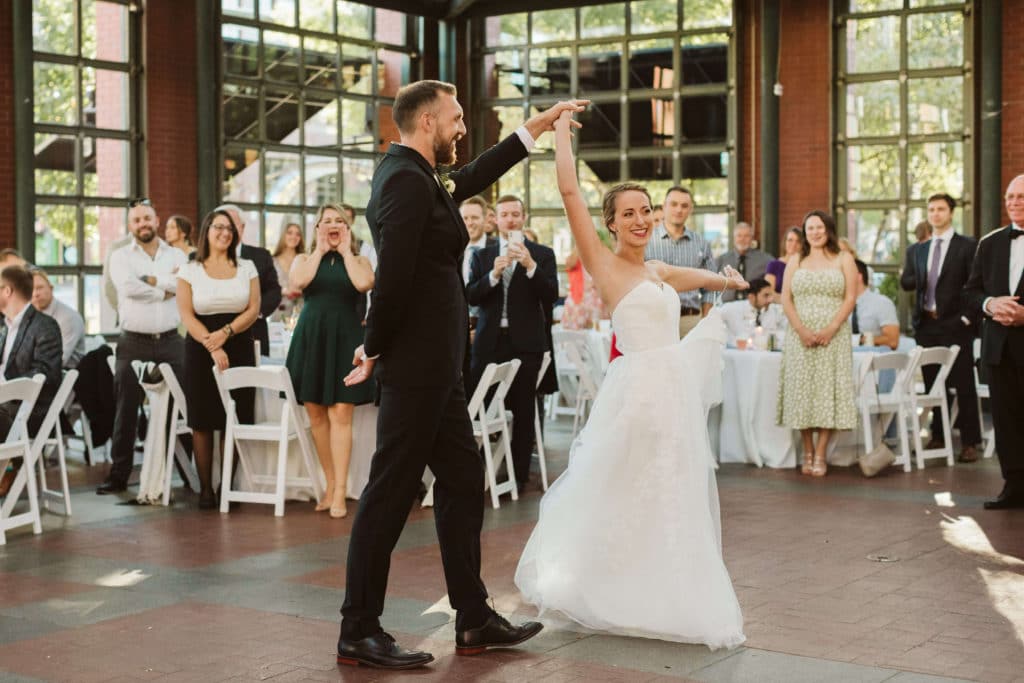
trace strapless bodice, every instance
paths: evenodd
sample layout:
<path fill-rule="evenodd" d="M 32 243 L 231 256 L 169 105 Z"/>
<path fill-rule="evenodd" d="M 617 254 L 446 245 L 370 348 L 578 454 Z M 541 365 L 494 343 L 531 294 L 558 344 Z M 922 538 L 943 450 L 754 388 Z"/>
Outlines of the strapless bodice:
<path fill-rule="evenodd" d="M 616 335 L 617 347 L 625 354 L 669 346 L 679 342 L 679 327 L 680 305 L 678 294 L 674 289 L 662 283 L 644 280 L 631 289 L 619 302 L 612 315 L 612 324 Z"/>

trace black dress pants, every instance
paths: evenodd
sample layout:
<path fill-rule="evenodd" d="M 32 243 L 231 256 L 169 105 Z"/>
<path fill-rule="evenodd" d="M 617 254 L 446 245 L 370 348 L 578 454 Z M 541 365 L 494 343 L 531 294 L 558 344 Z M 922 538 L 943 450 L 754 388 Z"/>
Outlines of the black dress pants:
<path fill-rule="evenodd" d="M 475 628 L 483 624 L 490 614 L 486 589 L 480 577 L 480 540 L 484 503 L 484 470 L 468 414 L 463 381 L 449 387 L 413 388 L 382 386 L 377 427 L 377 448 L 372 461 L 369 482 L 360 499 L 349 542 L 345 601 L 342 608 L 341 637 L 357 640 L 379 631 L 392 553 L 417 494 L 426 465 L 434 473 L 434 513 L 449 601 L 457 613 L 457 629 Z"/>
<path fill-rule="evenodd" d="M 989 385 L 997 454 L 1004 479 L 1014 491 L 1024 494 L 1024 420 L 1021 415 L 1021 408 L 1024 404 L 1024 335 L 1018 329 L 1012 331 L 1004 346 L 1001 360 L 998 364 L 990 365 Z"/>
<path fill-rule="evenodd" d="M 513 413 L 512 437 L 511 441 L 512 457 L 517 483 L 521 489 L 528 481 L 533 447 L 535 440 L 535 420 L 537 408 L 537 381 L 544 353 L 512 352 L 509 334 L 499 334 L 495 357 L 495 362 L 502 363 L 519 358 L 521 364 L 505 400 L 505 407 Z"/>
<path fill-rule="evenodd" d="M 981 431 L 976 388 L 974 379 L 973 328 L 964 327 L 953 332 L 940 328 L 932 321 L 922 320 L 916 335 L 917 345 L 925 347 L 959 345 L 960 351 L 947 378 L 947 398 L 952 409 L 952 395 L 948 390 L 956 389 L 958 415 L 955 425 L 960 431 L 962 446 L 977 446 L 981 441 Z M 940 437 L 943 433 L 941 412 L 937 407 L 932 414 L 932 437 Z M 932 365 L 922 369 L 926 390 L 930 390 L 938 372 L 938 366 Z"/>

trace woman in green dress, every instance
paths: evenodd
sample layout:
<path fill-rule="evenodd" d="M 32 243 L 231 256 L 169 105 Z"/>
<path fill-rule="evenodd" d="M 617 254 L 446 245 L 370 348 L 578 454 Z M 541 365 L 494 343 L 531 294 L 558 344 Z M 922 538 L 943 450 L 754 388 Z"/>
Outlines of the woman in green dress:
<path fill-rule="evenodd" d="M 834 218 L 822 211 L 812 211 L 805 216 L 803 226 L 805 238 L 800 252 L 792 255 L 788 260 L 783 280 L 782 303 L 790 327 L 784 343 L 777 412 L 777 424 L 801 430 L 803 446 L 802 473 L 823 477 L 827 471 L 826 458 L 829 441 L 835 430 L 854 429 L 857 417 L 854 394 L 852 345 L 849 318 L 855 306 L 857 270 L 852 255 L 840 251 Z"/>
<path fill-rule="evenodd" d="M 351 370 L 354 351 L 363 341 L 362 319 L 358 312 L 360 300 L 373 286 L 374 274 L 368 260 L 354 252 L 351 230 L 340 205 L 324 204 L 317 213 L 314 239 L 309 253 L 296 256 L 289 275 L 289 287 L 302 292 L 304 304 L 291 341 L 286 362 L 298 400 L 304 404 L 310 420 L 313 439 L 327 483 L 325 497 L 315 506 L 318 511 L 329 510 L 332 518 L 345 517 L 347 480 L 352 447 L 353 406 L 370 402 L 372 398 L 372 382 L 346 387 L 342 379 Z"/>

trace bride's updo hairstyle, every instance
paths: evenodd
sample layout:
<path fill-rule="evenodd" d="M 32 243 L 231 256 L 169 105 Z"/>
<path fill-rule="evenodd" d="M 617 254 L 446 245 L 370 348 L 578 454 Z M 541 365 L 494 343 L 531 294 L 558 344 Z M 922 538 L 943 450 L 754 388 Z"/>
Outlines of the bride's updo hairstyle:
<path fill-rule="evenodd" d="M 620 194 L 631 191 L 642 192 L 647 198 L 650 204 L 651 198 L 647 188 L 637 183 L 625 182 L 614 186 L 603 196 L 603 219 L 606 227 L 615 239 L 617 239 L 616 231 L 611 228 L 611 224 L 614 222 L 617 208 L 617 199 Z"/>

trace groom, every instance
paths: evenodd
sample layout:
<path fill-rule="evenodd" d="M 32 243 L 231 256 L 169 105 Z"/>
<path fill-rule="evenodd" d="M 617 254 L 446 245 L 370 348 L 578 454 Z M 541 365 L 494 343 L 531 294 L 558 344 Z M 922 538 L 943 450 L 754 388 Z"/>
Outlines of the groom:
<path fill-rule="evenodd" d="M 380 405 L 375 452 L 368 484 L 362 495 L 349 542 L 345 601 L 338 650 L 338 663 L 400 669 L 419 667 L 434 660 L 430 653 L 403 649 L 380 626 L 391 555 L 418 490 L 425 465 L 434 473 L 435 519 L 449 599 L 456 612 L 456 654 L 475 656 L 488 648 L 517 645 L 537 634 L 543 627 L 534 621 L 515 627 L 491 609 L 480 573 L 480 538 L 484 501 L 483 467 L 467 410 L 462 374 L 468 335 L 468 310 L 461 273 L 462 257 L 468 238 L 458 207 L 460 201 L 483 191 L 527 155 L 537 137 L 552 127 L 562 111 L 582 111 L 578 102 L 563 102 L 527 120 L 517 131 L 472 162 L 442 178 L 434 168 L 455 163 L 457 143 L 467 132 L 454 85 L 436 81 L 420 81 L 401 88 L 394 102 L 393 115 L 402 143 L 393 143 L 374 173 L 366 217 L 379 256 L 375 287 L 363 345 L 355 351 L 354 369 L 344 380 L 349 385 L 368 380 L 379 358 Z"/>

